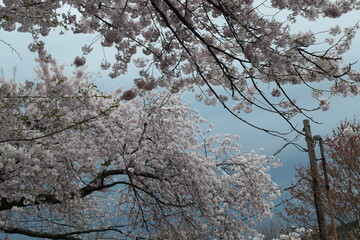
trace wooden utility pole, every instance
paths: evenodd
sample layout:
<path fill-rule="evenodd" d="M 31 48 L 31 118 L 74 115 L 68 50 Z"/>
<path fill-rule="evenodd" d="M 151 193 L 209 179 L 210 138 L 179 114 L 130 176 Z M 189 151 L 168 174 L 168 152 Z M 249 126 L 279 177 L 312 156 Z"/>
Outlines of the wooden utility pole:
<path fill-rule="evenodd" d="M 304 131 L 306 136 L 306 140 L 307 144 L 310 163 L 311 174 L 312 178 L 314 197 L 316 210 L 319 229 L 320 237 L 321 240 L 330 240 L 329 236 L 328 235 L 326 223 L 325 212 L 323 200 L 321 194 L 321 190 L 320 185 L 318 168 L 317 166 L 315 153 L 314 146 L 314 140 L 312 137 L 309 120 L 308 121 L 307 119 L 303 121 L 304 127 Z"/>
<path fill-rule="evenodd" d="M 314 139 L 319 142 L 321 157 L 322 164 L 323 168 L 325 184 L 328 202 L 329 209 L 331 221 L 332 231 L 332 238 L 333 240 L 337 240 L 337 231 L 335 222 L 334 211 L 332 203 L 332 196 L 329 183 L 327 172 L 326 158 L 325 157 L 323 145 L 323 140 L 321 136 L 317 135 L 313 137 L 315 138 Z"/>

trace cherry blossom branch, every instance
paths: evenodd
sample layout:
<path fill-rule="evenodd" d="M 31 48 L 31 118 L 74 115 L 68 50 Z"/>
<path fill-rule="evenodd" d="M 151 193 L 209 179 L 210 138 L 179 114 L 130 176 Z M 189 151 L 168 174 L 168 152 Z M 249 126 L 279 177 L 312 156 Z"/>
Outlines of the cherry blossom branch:
<path fill-rule="evenodd" d="M 81 237 L 74 237 L 72 233 L 63 233 L 65 234 L 57 233 L 51 233 L 32 231 L 32 230 L 16 227 L 0 227 L 0 228 L 4 233 L 17 234 L 25 235 L 30 237 L 45 238 L 56 240 L 58 239 L 71 240 L 81 240 Z"/>
<path fill-rule="evenodd" d="M 20 59 L 20 60 L 24 60 L 22 58 L 16 49 L 11 46 L 12 45 L 8 43 L 1 39 L 0 40 L 0 41 L 7 45 L 7 46 L 11 48 L 11 50 L 17 54 Z"/>
<path fill-rule="evenodd" d="M 81 237 L 74 237 L 77 235 L 92 233 L 99 232 L 103 232 L 114 231 L 126 236 L 129 235 L 116 228 L 112 227 L 104 228 L 92 229 L 76 231 L 71 232 L 59 233 L 44 232 L 38 231 L 33 231 L 28 229 L 17 227 L 1 227 L 0 225 L 0 230 L 4 232 L 4 233 L 19 234 L 29 236 L 29 237 L 44 238 L 56 240 L 61 240 L 59 239 L 68 240 L 80 240 L 83 238 Z"/>
<path fill-rule="evenodd" d="M 232 115 L 243 122 L 249 125 L 250 126 L 268 133 L 268 134 L 282 138 L 286 141 L 286 138 L 284 138 L 280 135 L 286 135 L 289 133 L 283 133 L 259 127 L 240 117 L 236 114 L 223 102 L 222 103 L 223 107 Z M 178 40 L 182 45 L 189 55 L 191 56 L 191 53 L 183 43 L 182 41 L 177 35 L 170 24 L 169 24 L 165 15 L 156 5 L 157 4 L 152 1 L 153 6 L 162 17 L 171 31 L 173 32 L 174 36 L 178 38 Z M 195 67 L 197 68 L 198 72 L 204 81 L 207 86 L 218 100 L 220 98 L 218 94 L 213 88 L 203 75 L 203 74 L 196 62 L 194 62 Z M 211 50 L 213 46 L 208 45 L 208 43 L 194 30 L 193 30 L 195 35 L 207 46 L 209 50 L 212 54 L 215 59 L 217 59 L 216 54 L 214 54 L 212 50 Z M 268 110 L 263 108 L 255 103 L 251 101 L 251 103 L 264 110 Z M 182 18 L 180 14 L 177 12 L 176 14 L 180 16 Z M 237 92 L 241 93 L 238 89 Z M 284 119 L 285 119 L 285 117 L 281 115 Z"/>
<path fill-rule="evenodd" d="M 130 177 L 132 176 L 148 178 L 159 180 L 159 176 L 150 173 L 144 172 L 137 173 L 135 172 L 130 172 L 125 169 L 112 169 L 110 170 L 105 170 L 98 173 L 96 178 L 89 182 L 86 186 L 79 189 L 77 193 L 73 193 L 70 199 L 74 199 L 78 197 L 83 198 L 95 192 L 105 190 L 103 189 L 108 189 L 117 185 L 127 185 L 135 189 L 140 190 L 153 198 L 158 202 L 164 205 L 166 205 L 180 208 L 189 206 L 193 203 L 179 204 L 175 204 L 163 201 L 151 192 L 137 185 L 132 182 L 131 183 L 124 181 L 116 181 L 109 183 L 104 184 L 105 178 L 116 175 L 126 175 Z M 60 204 L 64 201 L 59 200 L 57 196 L 52 194 L 41 194 L 35 197 L 35 203 L 28 203 L 27 198 L 23 197 L 18 201 L 13 201 L 9 202 L 6 198 L 1 197 L 0 211 L 8 210 L 14 207 L 26 207 L 44 204 Z"/>

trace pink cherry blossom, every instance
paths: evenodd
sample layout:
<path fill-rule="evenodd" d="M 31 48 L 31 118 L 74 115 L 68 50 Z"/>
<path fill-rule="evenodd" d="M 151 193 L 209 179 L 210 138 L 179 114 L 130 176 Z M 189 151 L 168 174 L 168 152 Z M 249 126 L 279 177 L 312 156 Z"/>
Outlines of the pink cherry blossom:
<path fill-rule="evenodd" d="M 254 221 L 271 215 L 272 201 L 279 194 L 267 171 L 270 166 L 281 166 L 276 160 L 254 152 L 243 154 L 235 136 L 209 136 L 201 130 L 205 120 L 180 101 L 182 91 L 199 89 L 196 99 L 210 106 L 220 104 L 240 120 L 247 122 L 242 116 L 259 109 L 274 114 L 289 123 L 292 116 L 312 110 L 285 92 L 285 85 L 306 85 L 321 110 L 328 110 L 330 95 L 355 96 L 359 94 L 360 73 L 342 59 L 355 36 L 358 26 L 344 28 L 327 26 L 320 35 L 307 29 L 303 32 L 294 31 L 292 23 L 301 17 L 313 22 L 321 18 L 337 18 L 351 11 L 359 10 L 359 1 L 338 0 L 308 1 L 272 0 L 267 6 L 256 1 L 146 0 L 61 0 L 43 1 L 3 0 L 0 4 L 0 30 L 5 31 L 16 31 L 33 36 L 33 42 L 29 43 L 29 51 L 36 53 L 38 81 L 16 82 L 0 77 L 0 223 L 0 231 L 42 238 L 63 239 L 80 239 L 85 233 L 113 231 L 120 237 L 154 239 L 165 236 L 169 239 L 213 238 L 218 239 L 241 239 L 253 233 Z M 73 76 L 65 75 L 64 69 L 46 49 L 47 37 L 55 32 L 79 34 L 97 34 L 99 42 L 85 43 L 72 63 L 76 68 Z M 113 49 L 114 57 L 101 56 L 98 61 L 103 70 L 108 70 L 111 78 L 122 76 L 130 71 L 138 71 L 134 84 L 109 93 L 98 90 L 84 71 L 86 61 L 95 47 Z M 287 14 L 287 21 L 261 14 L 261 8 L 270 6 Z M 328 89 L 314 89 L 313 83 L 330 82 Z M 322 50 L 314 49 L 326 37 Z"/>
<path fill-rule="evenodd" d="M 61 28 L 62 32 L 70 31 L 76 34 L 85 34 L 94 33 L 99 34 L 101 45 L 96 47 L 112 48 L 116 50 L 114 61 L 100 60 L 101 67 L 105 70 L 111 68 L 109 76 L 115 78 L 127 73 L 134 62 L 140 74 L 144 72 L 146 76 L 151 76 L 154 80 L 144 79 L 148 84 L 141 89 L 153 92 L 157 87 L 166 88 L 175 93 L 190 89 L 197 85 L 203 92 L 213 94 L 207 96 L 205 103 L 212 106 L 220 102 L 230 113 L 241 102 L 246 102 L 254 109 L 261 109 L 279 116 L 288 122 L 287 116 L 294 116 L 295 112 L 306 116 L 307 112 L 314 110 L 299 102 L 295 104 L 290 100 L 298 97 L 282 93 L 283 98 L 273 98 L 266 93 L 270 89 L 276 89 L 287 84 L 307 84 L 310 93 L 314 90 L 312 83 L 328 80 L 332 82 L 329 86 L 330 93 L 351 96 L 358 95 L 359 74 L 350 63 L 343 62 L 342 55 L 348 51 L 358 26 L 347 28 L 324 26 L 324 34 L 328 33 L 329 37 L 309 31 L 305 32 L 297 32 L 292 27 L 292 22 L 296 22 L 299 17 L 314 21 L 323 18 L 337 18 L 351 11 L 359 10 L 359 2 L 345 0 L 303 1 L 271 0 L 269 6 L 265 3 L 259 4 L 253 1 L 202 1 L 198 0 L 188 1 L 169 0 L 163 1 L 154 0 L 106 1 L 94 0 L 85 2 L 80 0 L 67 0 L 24 4 L 22 0 L 1 2 L 0 13 L 3 19 L 0 23 L 0 28 L 6 31 L 18 31 L 31 33 L 35 40 L 29 47 L 31 51 L 44 51 L 44 46 L 38 38 L 45 39 L 52 29 Z M 271 6 L 276 10 L 285 11 L 288 21 L 273 16 L 261 15 L 262 10 Z M 218 86 L 224 88 L 231 98 L 237 101 L 223 101 Z M 74 65 L 79 66 L 85 65 L 84 56 L 77 56 Z M 82 51 L 85 56 L 97 45 L 88 46 L 85 42 Z M 331 87 L 338 82 L 346 82 L 346 86 L 339 88 Z M 320 50 L 313 48 L 321 42 L 324 47 Z M 256 84 L 255 91 L 246 91 Z M 47 62 L 49 58 L 44 56 L 41 61 Z M 329 46 L 323 45 L 324 37 Z M 62 12 L 62 7 L 70 10 Z M 280 104 L 284 100 L 290 104 Z"/>
<path fill-rule="evenodd" d="M 55 60 L 45 53 L 50 63 L 41 63 L 37 71 L 39 80 L 35 82 L 17 83 L 1 78 L 0 93 L 1 98 L 0 131 L 1 178 L 0 189 L 1 202 L 0 209 L 0 230 L 9 233 L 16 233 L 41 238 L 66 239 L 78 239 L 87 233 L 112 231 L 120 238 L 156 238 L 171 229 L 171 236 L 236 239 L 251 232 L 253 225 L 252 216 L 259 218 L 271 215 L 272 201 L 279 195 L 277 187 L 271 180 L 268 168 L 274 161 L 254 152 L 243 154 L 235 136 L 228 134 L 211 136 L 201 130 L 201 125 L 206 123 L 197 113 L 181 102 L 181 95 L 167 92 L 153 92 L 144 90 L 135 98 L 133 89 L 125 91 L 121 97 L 121 88 L 113 93 L 105 93 L 97 90 L 85 74 L 79 74 L 79 67 L 72 77 L 64 75 L 62 66 L 58 66 Z"/>

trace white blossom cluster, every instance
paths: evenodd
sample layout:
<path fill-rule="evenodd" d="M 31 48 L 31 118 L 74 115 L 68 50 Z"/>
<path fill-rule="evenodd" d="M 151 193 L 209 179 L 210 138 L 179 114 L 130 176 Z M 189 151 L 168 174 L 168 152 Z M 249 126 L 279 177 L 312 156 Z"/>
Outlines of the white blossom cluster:
<path fill-rule="evenodd" d="M 305 229 L 303 228 L 296 228 L 295 230 L 290 232 L 287 234 L 280 234 L 279 238 L 275 238 L 272 240 L 301 240 L 303 235 L 305 234 Z M 262 234 L 259 233 L 250 239 L 253 240 L 262 240 L 266 238 L 266 236 Z M 308 230 L 307 232 L 309 232 Z"/>
<path fill-rule="evenodd" d="M 171 228 L 173 234 L 182 234 L 175 230 L 185 222 L 191 223 L 188 232 L 197 234 L 202 237 L 237 239 L 250 232 L 253 225 L 252 216 L 259 218 L 270 216 L 273 205 L 270 201 L 280 195 L 276 185 L 271 180 L 267 167 L 275 161 L 255 152 L 241 153 L 241 146 L 236 143 L 237 136 L 228 135 L 223 136 L 204 134 L 200 127 L 206 121 L 182 102 L 180 94 L 158 93 L 145 91 L 139 92 L 139 96 L 131 100 L 119 89 L 114 93 L 102 93 L 87 79 L 79 67 L 72 77 L 64 76 L 62 67 L 41 48 L 38 48 L 40 66 L 37 70 L 39 81 L 20 84 L 0 78 L 0 105 L 2 110 L 0 116 L 0 154 L 1 158 L 0 173 L 0 231 L 40 237 L 49 236 L 53 238 L 69 237 L 94 230 L 101 231 L 116 229 L 121 236 L 132 238 L 157 236 L 159 228 Z M 41 61 L 46 56 L 48 63 Z"/>
<path fill-rule="evenodd" d="M 65 0 L 43 1 L 34 3 L 20 0 L 4 1 L 0 4 L 0 29 L 7 31 L 29 32 L 35 37 L 31 49 L 39 43 L 39 39 L 45 39 L 52 29 L 59 28 L 63 32 L 70 31 L 75 34 L 99 33 L 101 47 L 112 48 L 116 50 L 114 62 L 104 59 L 100 60 L 102 70 L 110 69 L 110 77 L 114 78 L 126 73 L 133 62 L 138 69 L 140 78 L 134 79 L 134 88 L 125 93 L 126 99 L 133 99 L 137 94 L 137 90 L 151 90 L 158 87 L 164 87 L 176 93 L 184 89 L 193 89 L 195 84 L 201 88 L 203 96 L 196 98 L 211 106 L 219 102 L 227 107 L 230 111 L 250 113 L 256 108 L 288 118 L 314 108 L 293 101 L 299 96 L 289 96 L 282 86 L 286 84 L 307 84 L 310 93 L 315 90 L 311 83 L 330 79 L 329 95 L 340 94 L 346 96 L 354 96 L 359 94 L 359 73 L 353 69 L 352 64 L 342 64 L 342 54 L 349 50 L 351 42 L 356 33 L 357 26 L 342 29 L 338 26 L 329 27 L 326 40 L 329 44 L 316 51 L 312 50 L 312 45 L 320 45 L 316 34 L 310 31 L 295 33 L 291 24 L 299 17 L 314 21 L 320 18 L 337 18 L 351 11 L 359 10 L 359 2 L 345 0 L 303 1 L 276 0 L 270 1 L 271 6 L 279 11 L 287 10 L 288 21 L 277 20 L 276 16 L 268 18 L 256 9 L 262 6 L 251 0 L 243 1 L 210 1 L 194 0 L 190 1 L 174 0 L 134 0 L 110 1 L 96 0 L 87 1 L 79 0 Z M 86 59 L 97 44 L 93 44 L 82 47 L 83 55 L 75 57 L 73 64 L 80 67 L 86 64 Z M 328 96 L 312 104 L 325 111 L 329 108 Z M 228 96 L 218 93 L 217 86 L 226 90 Z M 227 106 L 228 99 L 234 99 L 233 106 Z M 269 86 L 273 91 L 268 95 Z"/>

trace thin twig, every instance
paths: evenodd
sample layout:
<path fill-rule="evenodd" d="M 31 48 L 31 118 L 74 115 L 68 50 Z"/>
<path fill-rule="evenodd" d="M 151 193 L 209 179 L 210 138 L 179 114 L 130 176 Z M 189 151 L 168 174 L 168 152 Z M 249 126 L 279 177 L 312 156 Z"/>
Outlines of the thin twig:
<path fill-rule="evenodd" d="M 24 60 L 22 58 L 16 49 L 11 46 L 12 45 L 8 43 L 1 39 L 0 38 L 0 42 L 4 43 L 5 44 L 9 47 L 10 47 L 13 52 L 14 52 L 19 56 L 20 60 Z"/>

